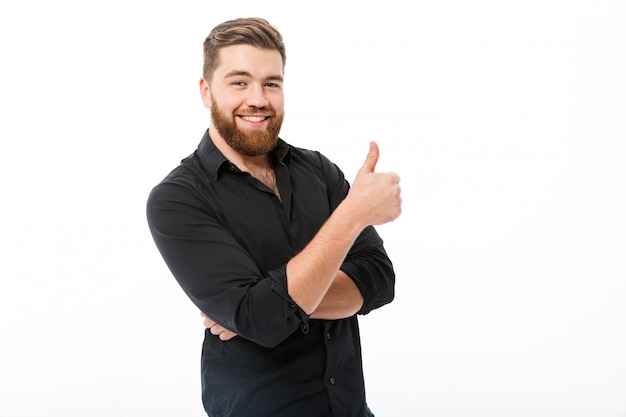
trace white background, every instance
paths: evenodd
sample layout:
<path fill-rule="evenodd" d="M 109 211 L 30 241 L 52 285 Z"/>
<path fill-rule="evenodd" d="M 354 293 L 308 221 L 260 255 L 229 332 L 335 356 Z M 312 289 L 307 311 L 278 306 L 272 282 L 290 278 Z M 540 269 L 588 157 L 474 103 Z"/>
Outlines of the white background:
<path fill-rule="evenodd" d="M 382 152 L 378 170 L 392 170 L 402 175 L 404 213 L 396 222 L 379 228 L 398 273 L 395 303 L 361 318 L 368 403 L 378 417 L 626 416 L 626 126 L 625 3 L 620 1 L 314 1 L 306 4 L 296 1 L 1 1 L 0 14 L 0 417 L 201 416 L 199 358 L 203 329 L 200 316 L 171 276 L 152 241 L 145 220 L 145 202 L 151 187 L 196 147 L 210 119 L 197 94 L 203 40 L 215 24 L 234 17 L 263 16 L 279 28 L 287 44 L 286 93 L 287 115 L 281 136 L 290 143 L 322 151 L 343 168 L 350 181 L 366 156 L 368 140 L 378 140 Z"/>

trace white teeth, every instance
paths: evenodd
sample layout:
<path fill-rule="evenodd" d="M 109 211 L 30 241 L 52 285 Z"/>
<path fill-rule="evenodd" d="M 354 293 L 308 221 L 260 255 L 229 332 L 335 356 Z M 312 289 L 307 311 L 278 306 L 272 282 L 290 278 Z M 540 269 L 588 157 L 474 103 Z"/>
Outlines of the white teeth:
<path fill-rule="evenodd" d="M 266 118 L 263 116 L 242 116 L 243 119 L 250 122 L 260 122 L 264 120 Z"/>

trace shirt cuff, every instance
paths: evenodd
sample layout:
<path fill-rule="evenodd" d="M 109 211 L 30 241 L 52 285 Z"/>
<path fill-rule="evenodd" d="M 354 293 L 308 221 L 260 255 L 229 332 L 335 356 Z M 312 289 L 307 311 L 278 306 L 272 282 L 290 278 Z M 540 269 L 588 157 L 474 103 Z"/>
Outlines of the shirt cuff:
<path fill-rule="evenodd" d="M 287 307 L 286 316 L 291 315 L 297 317 L 301 323 L 301 329 L 304 334 L 307 334 L 309 330 L 309 317 L 306 313 L 291 297 L 288 292 L 288 288 L 286 272 L 286 265 L 283 265 L 280 269 L 269 272 L 270 286 L 271 290 L 278 294 L 285 300 Z"/>

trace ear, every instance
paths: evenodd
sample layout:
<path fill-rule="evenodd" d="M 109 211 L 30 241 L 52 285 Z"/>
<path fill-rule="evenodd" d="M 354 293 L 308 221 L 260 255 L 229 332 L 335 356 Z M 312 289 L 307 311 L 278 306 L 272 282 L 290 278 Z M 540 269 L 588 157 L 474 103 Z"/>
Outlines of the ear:
<path fill-rule="evenodd" d="M 209 83 L 203 78 L 201 78 L 199 82 L 200 91 L 201 97 L 205 107 L 206 107 L 210 109 L 212 106 L 212 100 L 211 96 Z"/>

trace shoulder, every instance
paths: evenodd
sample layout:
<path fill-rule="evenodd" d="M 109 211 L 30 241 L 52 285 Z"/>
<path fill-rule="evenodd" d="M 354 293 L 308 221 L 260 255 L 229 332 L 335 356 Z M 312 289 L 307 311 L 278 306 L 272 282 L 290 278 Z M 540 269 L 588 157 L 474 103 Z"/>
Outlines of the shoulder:
<path fill-rule="evenodd" d="M 174 168 L 159 182 L 150 190 L 149 201 L 153 201 L 161 199 L 168 199 L 175 194 L 179 200 L 182 196 L 187 195 L 191 197 L 198 195 L 198 191 L 210 176 L 205 174 L 200 163 L 195 159 L 195 153 L 181 160 L 180 164 Z"/>
<path fill-rule="evenodd" d="M 169 184 L 170 185 L 178 185 L 182 187 L 189 187 L 193 188 L 197 187 L 199 183 L 207 180 L 207 177 L 211 177 L 206 169 L 196 156 L 197 152 L 196 150 L 195 152 L 181 160 L 180 164 L 174 168 L 159 182 L 157 186 Z"/>

